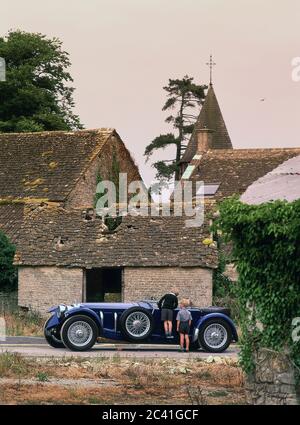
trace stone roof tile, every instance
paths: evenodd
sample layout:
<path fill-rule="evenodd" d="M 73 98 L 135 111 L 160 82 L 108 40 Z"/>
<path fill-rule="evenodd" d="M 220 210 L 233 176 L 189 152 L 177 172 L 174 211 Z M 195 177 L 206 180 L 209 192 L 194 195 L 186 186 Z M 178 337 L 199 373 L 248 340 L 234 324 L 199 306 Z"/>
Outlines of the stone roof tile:
<path fill-rule="evenodd" d="M 16 256 L 16 265 L 51 265 L 90 268 L 97 267 L 115 267 L 120 266 L 137 267 L 156 266 L 201 267 L 216 268 L 218 260 L 216 248 L 205 246 L 202 242 L 209 234 L 208 223 L 198 228 L 185 227 L 185 217 L 124 217 L 121 225 L 113 232 L 109 233 L 104 229 L 100 218 L 88 221 L 83 219 L 82 210 L 65 210 L 61 208 L 46 208 L 44 210 L 34 211 L 25 217 L 18 243 L 18 252 Z"/>
<path fill-rule="evenodd" d="M 216 183 L 220 185 L 215 195 L 216 200 L 221 199 L 236 194 L 240 195 L 254 182 L 259 178 L 270 172 L 285 161 L 300 154 L 300 148 L 287 148 L 279 149 L 239 149 L 211 150 L 203 154 L 200 160 L 196 162 L 195 169 L 190 179 L 193 181 L 204 181 L 204 184 L 209 184 Z"/>
<path fill-rule="evenodd" d="M 20 229 L 23 221 L 24 211 L 24 205 L 20 203 L 12 204 L 0 204 L 0 230 L 4 232 L 9 238 L 15 244 L 19 236 Z"/>
<path fill-rule="evenodd" d="M 180 162 L 190 162 L 193 158 L 197 151 L 197 131 L 205 128 L 213 130 L 212 137 L 212 149 L 232 149 L 232 145 L 221 110 L 218 103 L 212 84 L 208 90 L 206 97 L 198 118 L 195 124 L 194 129 L 187 147 L 182 157 Z"/>
<path fill-rule="evenodd" d="M 97 130 L 83 130 L 71 132 L 58 131 L 37 133 L 0 133 L 0 199 L 4 200 L 19 199 L 36 199 L 56 201 L 64 200 L 91 161 L 99 152 L 114 131 L 113 129 L 101 129 Z"/>

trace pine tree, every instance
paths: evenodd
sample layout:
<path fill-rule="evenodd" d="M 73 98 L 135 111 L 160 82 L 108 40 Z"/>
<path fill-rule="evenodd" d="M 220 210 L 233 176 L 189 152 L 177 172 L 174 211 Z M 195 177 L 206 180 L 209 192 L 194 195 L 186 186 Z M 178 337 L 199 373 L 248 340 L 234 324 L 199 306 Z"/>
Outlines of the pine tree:
<path fill-rule="evenodd" d="M 205 95 L 204 90 L 208 87 L 204 85 L 198 85 L 193 82 L 193 78 L 186 75 L 181 79 L 169 79 L 169 85 L 163 88 L 167 93 L 167 99 L 162 109 L 164 111 L 170 110 L 175 111 L 165 119 L 166 122 L 172 124 L 176 134 L 172 133 L 163 134 L 157 137 L 146 147 L 145 151 L 146 161 L 148 161 L 152 154 L 159 149 L 164 149 L 169 146 L 175 146 L 175 158 L 170 160 L 163 160 L 155 162 L 152 166 L 157 170 L 156 177 L 161 180 L 170 180 L 173 176 L 177 181 L 179 177 L 179 161 L 186 147 L 185 143 L 189 138 L 193 130 L 193 127 L 199 111 L 197 111 L 197 115 L 193 114 L 193 109 L 202 105 Z"/>

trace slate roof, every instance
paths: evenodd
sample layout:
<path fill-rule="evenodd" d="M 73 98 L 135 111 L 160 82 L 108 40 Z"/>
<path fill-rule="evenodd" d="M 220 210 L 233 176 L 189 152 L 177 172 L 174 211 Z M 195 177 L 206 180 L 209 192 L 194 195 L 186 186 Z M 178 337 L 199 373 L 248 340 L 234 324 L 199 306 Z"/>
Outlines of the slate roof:
<path fill-rule="evenodd" d="M 114 132 L 114 129 L 101 129 L 99 130 L 83 130 L 72 132 L 65 132 L 59 131 L 36 133 L 0 133 L 0 199 L 22 199 L 26 198 L 45 199 L 53 201 L 63 201 L 67 196 L 85 170 Z"/>
<path fill-rule="evenodd" d="M 26 216 L 22 228 L 21 236 L 18 242 L 18 251 L 14 262 L 19 265 L 49 265 L 90 268 L 95 267 L 116 267 L 120 266 L 139 267 L 153 266 L 196 267 L 216 268 L 218 261 L 216 247 L 209 247 L 201 242 L 209 235 L 208 225 L 198 228 L 185 227 L 185 217 L 124 217 L 122 223 L 114 233 L 108 233 L 104 231 L 100 218 L 88 221 L 84 220 L 80 210 L 65 210 L 60 207 L 53 208 L 48 207 L 40 211 L 35 211 Z"/>
<path fill-rule="evenodd" d="M 191 138 L 183 155 L 180 162 L 190 162 L 196 153 L 197 151 L 197 131 L 206 128 L 214 131 L 212 134 L 212 149 L 232 149 L 232 143 L 225 124 L 215 93 L 213 86 L 210 85 L 203 105 L 198 118 L 195 124 L 193 134 L 192 132 Z"/>
<path fill-rule="evenodd" d="M 249 204 L 258 204 L 271 201 L 280 200 L 284 200 L 291 202 L 300 199 L 300 155 L 288 160 L 249 186 L 245 193 L 241 197 L 242 201 Z"/>
<path fill-rule="evenodd" d="M 193 181 L 203 181 L 207 184 L 212 183 L 220 183 L 219 189 L 216 193 L 215 198 L 217 200 L 236 194 L 240 195 L 254 182 L 259 178 L 270 172 L 287 160 L 300 154 L 300 148 L 286 148 L 284 149 L 239 149 L 211 150 L 202 154 L 201 159 L 194 160 L 195 168 L 190 178 Z"/>

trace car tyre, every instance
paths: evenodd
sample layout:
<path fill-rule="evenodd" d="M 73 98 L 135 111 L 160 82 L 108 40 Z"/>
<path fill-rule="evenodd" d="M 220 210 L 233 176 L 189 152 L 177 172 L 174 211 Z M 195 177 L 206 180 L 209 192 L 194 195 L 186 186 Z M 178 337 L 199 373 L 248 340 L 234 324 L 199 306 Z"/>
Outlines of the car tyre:
<path fill-rule="evenodd" d="M 154 324 L 152 314 L 146 309 L 142 307 L 132 307 L 123 312 L 120 318 L 120 326 L 122 333 L 126 339 L 135 342 L 143 341 L 147 339 L 153 331 Z"/>
<path fill-rule="evenodd" d="M 198 339 L 200 346 L 206 351 L 211 352 L 218 353 L 222 352 L 226 350 L 230 344 L 232 340 L 232 333 L 230 325 L 226 321 L 222 319 L 214 318 L 209 319 L 202 324 L 199 330 L 199 334 Z"/>
<path fill-rule="evenodd" d="M 99 332 L 98 327 L 94 320 L 87 316 L 83 315 L 75 315 L 66 320 L 63 324 L 61 331 L 61 339 L 65 347 L 73 351 L 86 351 L 90 349 L 95 343 L 98 337 Z"/>
<path fill-rule="evenodd" d="M 51 318 L 51 317 L 45 322 L 44 327 L 44 336 L 48 344 L 54 348 L 64 348 L 64 345 L 61 339 L 59 332 L 55 328 L 52 330 L 47 329 L 47 326 Z"/>
<path fill-rule="evenodd" d="M 190 345 L 190 351 L 198 351 L 201 347 L 197 339 L 195 342 L 191 342 Z"/>

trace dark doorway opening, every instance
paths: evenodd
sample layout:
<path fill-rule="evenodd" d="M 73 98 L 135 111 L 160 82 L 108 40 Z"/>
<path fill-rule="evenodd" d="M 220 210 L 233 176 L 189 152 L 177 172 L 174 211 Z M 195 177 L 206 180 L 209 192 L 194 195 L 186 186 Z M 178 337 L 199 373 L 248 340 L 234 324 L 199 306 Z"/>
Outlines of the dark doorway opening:
<path fill-rule="evenodd" d="M 86 270 L 86 302 L 122 302 L 122 268 L 96 268 L 94 269 Z"/>

